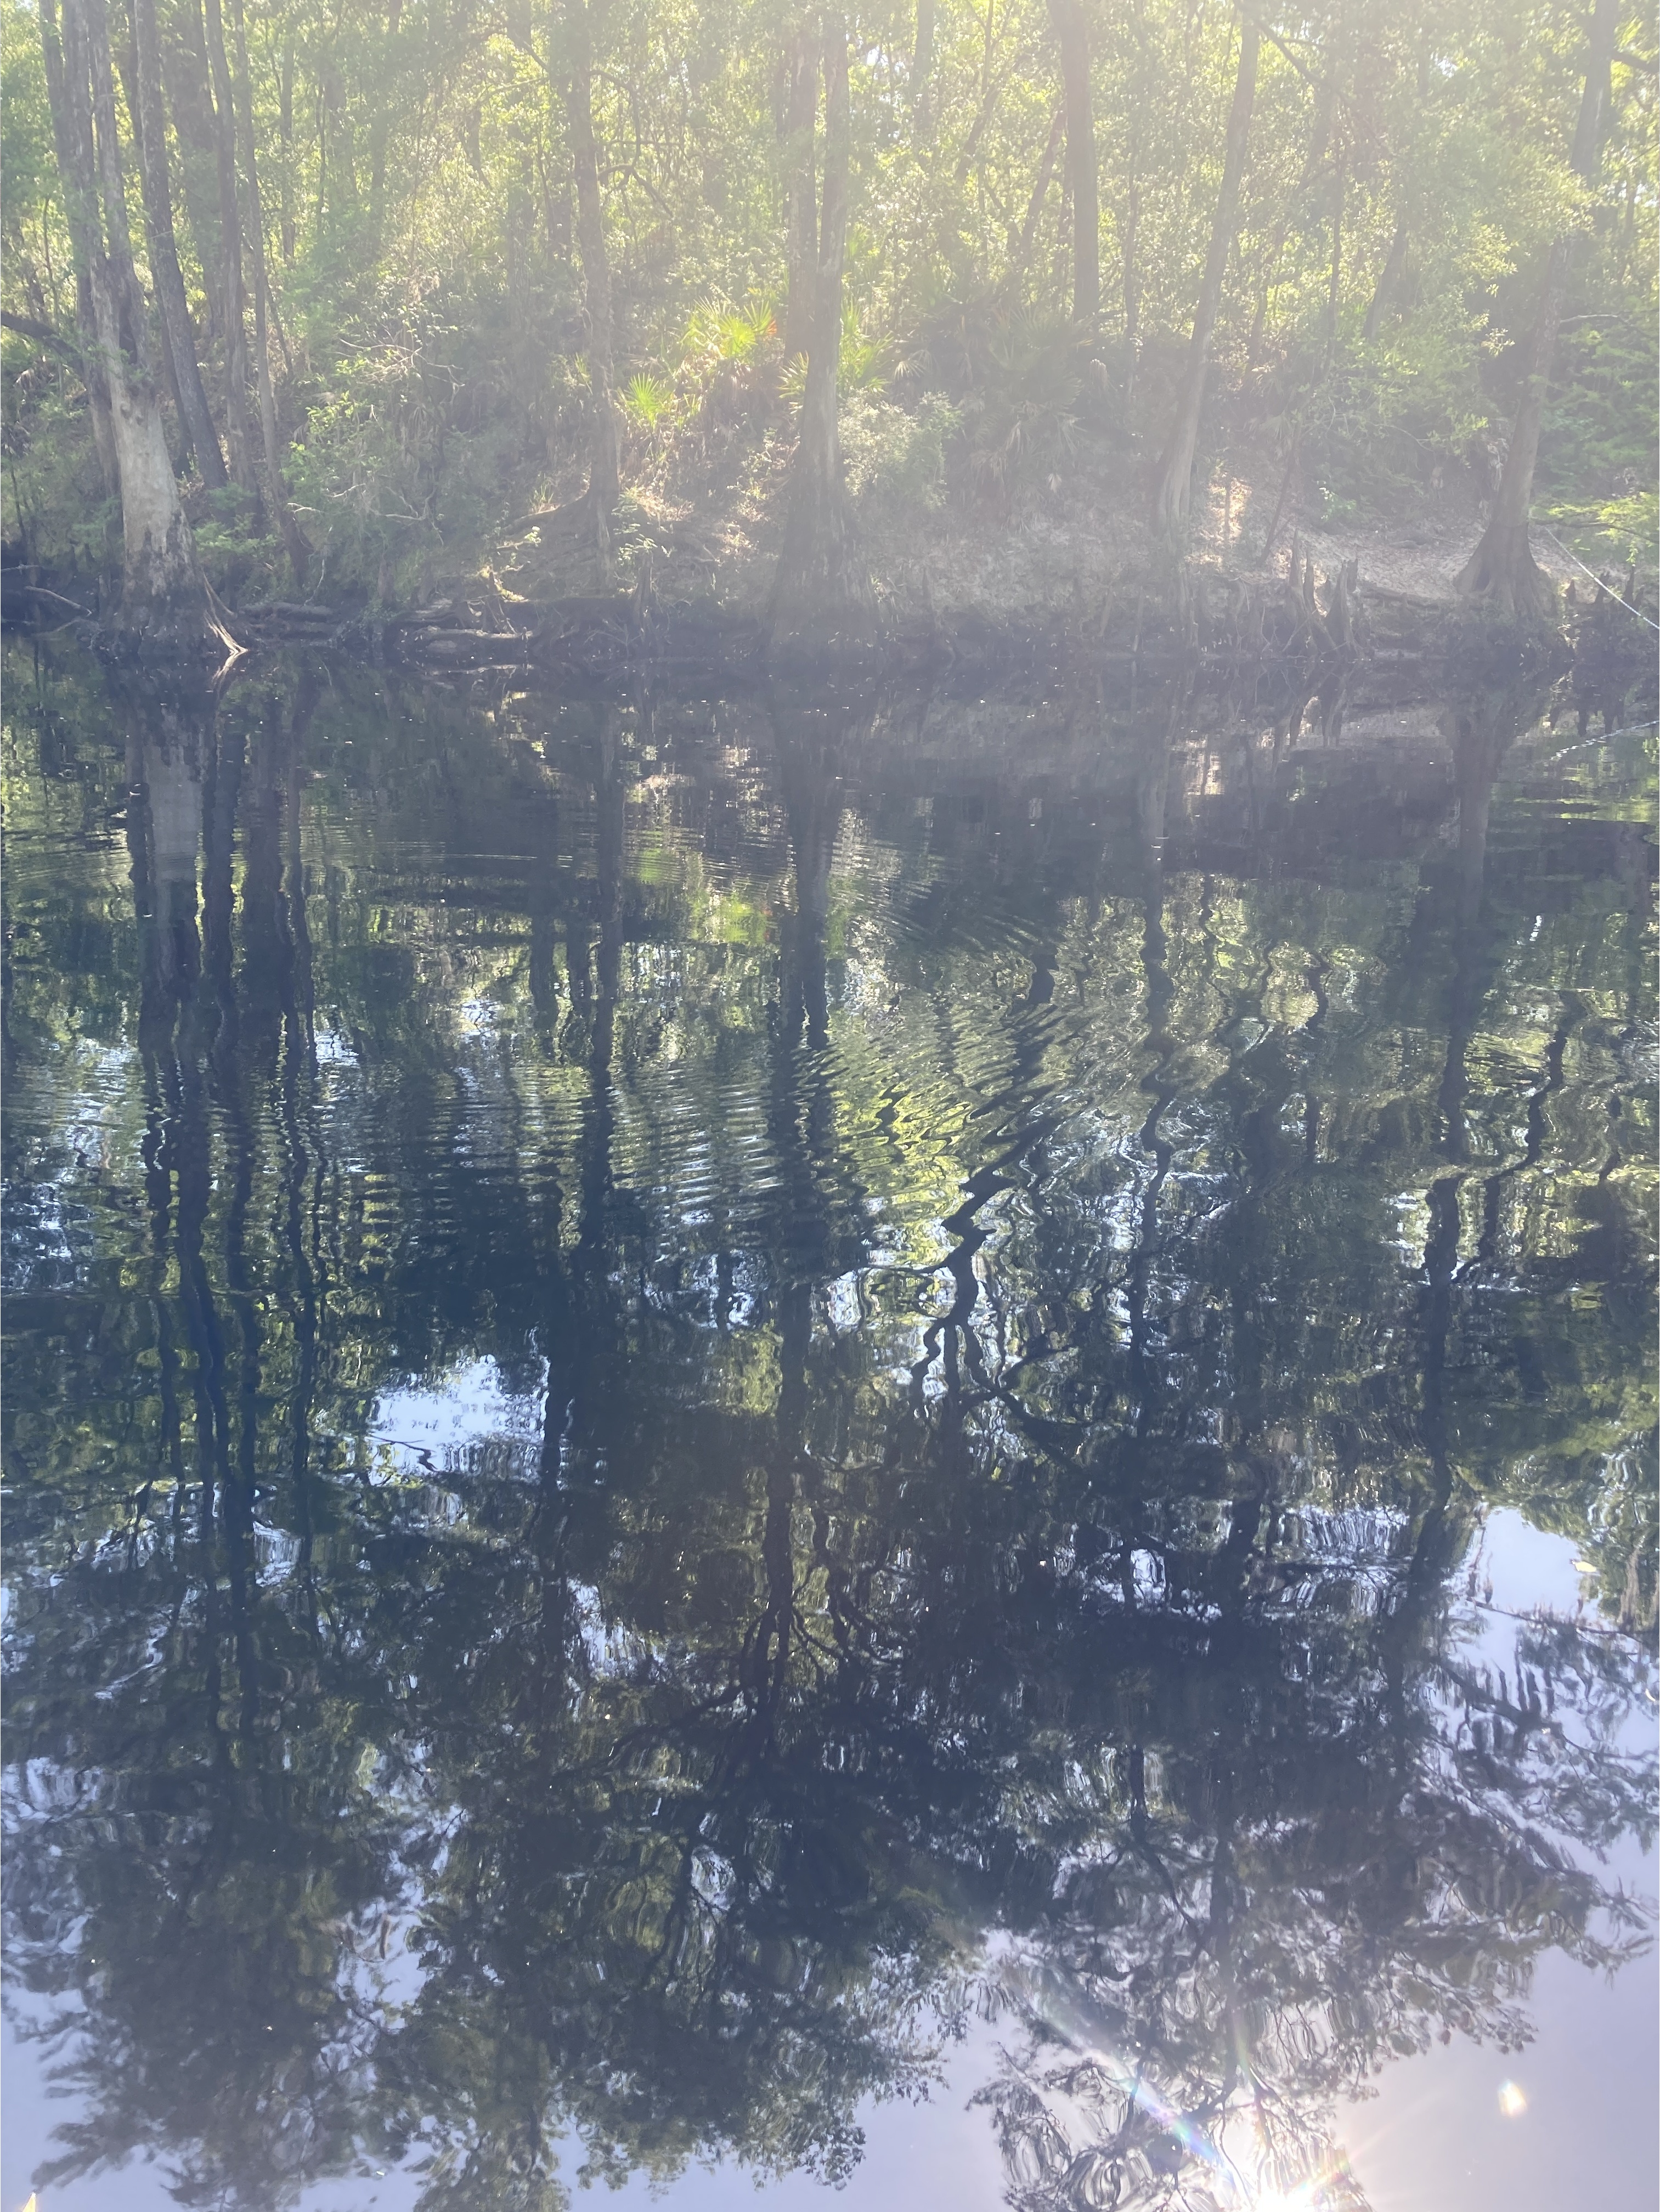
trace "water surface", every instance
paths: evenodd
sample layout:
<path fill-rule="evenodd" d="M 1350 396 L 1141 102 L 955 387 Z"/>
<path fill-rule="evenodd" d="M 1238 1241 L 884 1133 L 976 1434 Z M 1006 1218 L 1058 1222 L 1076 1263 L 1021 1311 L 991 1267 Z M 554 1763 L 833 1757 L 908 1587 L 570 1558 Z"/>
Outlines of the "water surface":
<path fill-rule="evenodd" d="M 751 2200 L 877 2207 L 1511 2208 L 1653 2203 L 1653 734 L 1642 704 L 1490 684 L 1441 701 L 1224 699 L 1183 681 L 852 700 L 552 697 L 410 686 L 343 665 L 256 667 L 214 700 L 168 697 L 14 653 L 5 711 L 9 2073 L 4 2212 L 171 2205 L 552 2212 L 592 2183 L 691 2211 Z"/>

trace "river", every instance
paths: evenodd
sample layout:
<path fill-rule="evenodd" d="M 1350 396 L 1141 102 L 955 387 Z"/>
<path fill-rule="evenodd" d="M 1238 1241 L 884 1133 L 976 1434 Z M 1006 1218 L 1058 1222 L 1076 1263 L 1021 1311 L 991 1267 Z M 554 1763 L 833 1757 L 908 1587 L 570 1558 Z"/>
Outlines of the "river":
<path fill-rule="evenodd" d="M 1489 677 L 1454 696 L 1225 695 L 1186 674 L 1013 680 L 1003 692 L 559 696 L 284 660 L 187 697 L 13 646 L 5 703 L 6 2212 L 224 2211 L 550 2212 L 607 2185 L 678 2212 L 828 2204 L 1235 2212 L 1645 2212 L 1656 2198 L 1653 705 Z"/>

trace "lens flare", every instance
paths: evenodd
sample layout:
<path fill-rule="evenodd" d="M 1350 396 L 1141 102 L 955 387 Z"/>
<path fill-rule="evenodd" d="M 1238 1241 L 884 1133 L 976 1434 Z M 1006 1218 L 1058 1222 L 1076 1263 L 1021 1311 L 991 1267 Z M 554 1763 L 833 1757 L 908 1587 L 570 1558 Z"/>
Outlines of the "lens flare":
<path fill-rule="evenodd" d="M 1524 2093 L 1517 2083 L 1507 2080 L 1500 2086 L 1498 2094 L 1500 2112 L 1507 2119 L 1518 2118 L 1527 2112 L 1528 2101 Z"/>
<path fill-rule="evenodd" d="M 1338 2201 L 1327 2192 L 1330 2175 L 1316 2173 L 1289 2191 L 1271 2187 L 1256 2193 L 1249 2198 L 1250 2212 L 1328 2212 L 1328 2208 L 1335 2208 Z"/>

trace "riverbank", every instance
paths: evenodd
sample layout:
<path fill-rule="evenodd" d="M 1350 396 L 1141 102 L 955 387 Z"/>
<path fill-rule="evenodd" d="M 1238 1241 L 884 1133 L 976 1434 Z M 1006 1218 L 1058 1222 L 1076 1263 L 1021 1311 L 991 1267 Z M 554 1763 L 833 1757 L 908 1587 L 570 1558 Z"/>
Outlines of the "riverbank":
<path fill-rule="evenodd" d="M 1434 671 L 1452 662 L 1549 664 L 1583 647 L 1590 600 L 1599 653 L 1625 622 L 1615 599 L 1651 617 L 1659 585 L 1651 571 L 1592 572 L 1542 521 L 1532 530 L 1533 555 L 1556 596 L 1547 620 L 1516 623 L 1455 588 L 1486 526 L 1496 485 L 1488 448 L 1395 471 L 1363 501 L 1341 496 L 1233 396 L 1219 404 L 1179 551 L 1152 526 L 1149 471 L 1159 409 L 1127 428 L 1098 409 L 1029 421 L 1015 409 L 1001 445 L 982 422 L 926 392 L 904 403 L 866 391 L 844 396 L 840 426 L 848 563 L 845 600 L 781 649 L 771 619 L 796 447 L 794 416 L 767 374 L 727 362 L 672 428 L 628 438 L 617 501 L 598 531 L 580 440 L 562 444 L 558 468 L 497 485 L 488 501 L 432 516 L 411 550 L 369 562 L 353 535 L 354 484 L 319 478 L 299 508 L 311 550 L 297 570 L 254 517 L 228 528 L 222 499 L 187 481 L 182 495 L 219 626 L 243 650 L 294 641 L 435 669 L 497 666 L 602 679 L 648 670 L 713 676 L 794 662 L 848 670 L 1182 659 L 1243 669 L 1395 659 Z M 112 546 L 66 562 L 50 533 L 24 532 L 6 574 L 7 617 L 88 623 L 115 650 Z M 1602 562 L 1607 542 L 1579 549 Z"/>
<path fill-rule="evenodd" d="M 1653 591 L 1633 574 L 1595 576 L 1542 528 L 1534 553 L 1559 595 L 1555 620 L 1521 623 L 1456 594 L 1453 582 L 1481 535 L 1483 510 L 1466 484 L 1422 494 L 1390 515 L 1310 527 L 1297 501 L 1268 501 L 1245 479 L 1207 485 L 1183 556 L 1157 538 L 1098 454 L 1069 477 L 997 501 L 961 495 L 909 504 L 852 471 L 850 503 L 860 588 L 854 604 L 781 652 L 769 632 L 785 483 L 704 465 L 672 501 L 664 483 L 623 495 L 608 582 L 600 583 L 585 499 L 513 518 L 423 565 L 404 599 L 349 588 L 305 598 L 236 592 L 246 573 L 206 563 L 228 650 L 301 644 L 439 670 L 497 667 L 599 680 L 654 671 L 679 678 L 804 665 L 851 672 L 959 666 L 994 669 L 1041 662 L 1193 660 L 1231 670 L 1401 663 L 1432 672 L 1453 664 L 1554 665 L 1576 655 L 1646 652 Z M 12 552 L 5 572 L 7 620 L 76 627 L 99 645 L 112 592 L 105 577 L 47 572 Z"/>
<path fill-rule="evenodd" d="M 1293 544 L 1282 568 L 1267 574 L 1194 560 L 1131 572 L 1097 604 L 1029 607 L 965 596 L 951 606 L 894 603 L 780 652 L 769 635 L 765 608 L 706 592 L 678 599 L 644 568 L 632 589 L 535 601 L 507 593 L 492 575 L 482 587 L 409 609 L 341 610 L 319 602 L 274 601 L 239 611 L 232 628 L 246 647 L 297 643 L 441 671 L 490 668 L 599 680 L 653 672 L 672 678 L 794 669 L 851 675 L 946 670 L 993 672 L 1041 665 L 1149 665 L 1187 662 L 1219 672 L 1299 672 L 1312 683 L 1335 670 L 1363 666 L 1432 680 L 1450 668 L 1560 670 L 1577 661 L 1644 662 L 1649 655 L 1647 618 L 1623 599 L 1617 580 L 1566 588 L 1557 623 L 1523 624 L 1450 596 L 1432 597 L 1363 580 L 1358 555 L 1326 571 L 1311 551 Z"/>

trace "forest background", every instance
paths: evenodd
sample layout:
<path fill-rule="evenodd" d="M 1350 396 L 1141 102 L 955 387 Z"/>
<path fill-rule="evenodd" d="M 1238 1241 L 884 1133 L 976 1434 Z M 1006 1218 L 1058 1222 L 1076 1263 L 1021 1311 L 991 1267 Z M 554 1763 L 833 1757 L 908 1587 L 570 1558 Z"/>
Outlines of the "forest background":
<path fill-rule="evenodd" d="M 42 575 L 105 578 L 135 610 L 201 570 L 227 601 L 293 594 L 374 609 L 489 581 L 508 601 L 642 581 L 776 605 L 978 593 L 1098 592 L 1169 550 L 1262 564 L 1298 528 L 1482 532 L 1462 585 L 1510 610 L 1548 611 L 1529 550 L 1529 512 L 1586 562 L 1653 565 L 1656 525 L 1656 27 L 1646 8 L 1456 0 L 1247 11 L 1207 0 L 875 0 L 853 12 L 722 0 L 3 0 L 4 519 Z"/>

